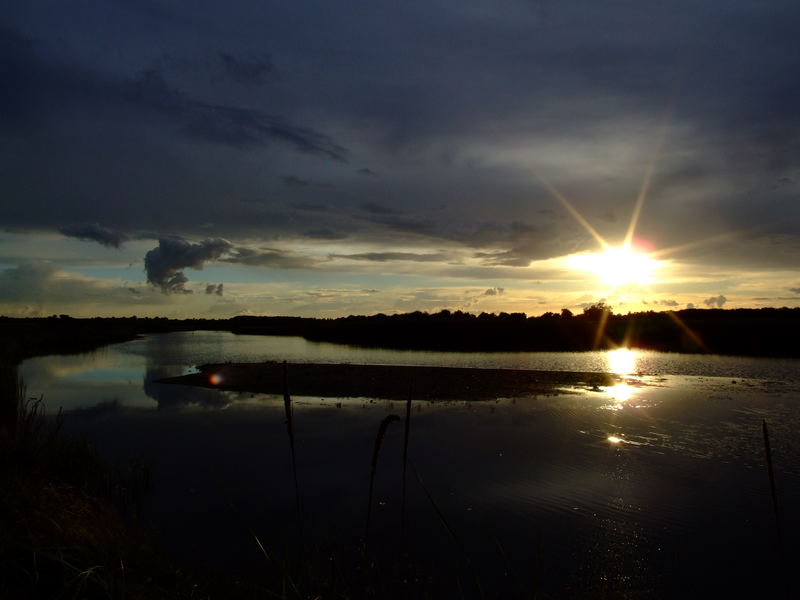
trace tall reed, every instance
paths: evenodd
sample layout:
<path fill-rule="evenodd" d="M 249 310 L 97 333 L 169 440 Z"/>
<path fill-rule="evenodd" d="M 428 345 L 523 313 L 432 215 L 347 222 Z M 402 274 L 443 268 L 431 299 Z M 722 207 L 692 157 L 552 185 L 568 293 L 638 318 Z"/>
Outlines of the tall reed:
<path fill-rule="evenodd" d="M 392 422 L 401 420 L 399 416 L 394 414 L 390 414 L 381 421 L 374 445 L 372 459 L 369 486 L 369 490 L 364 542 L 364 554 L 367 555 L 369 539 L 373 499 L 374 481 L 380 449 L 387 429 Z"/>
<path fill-rule="evenodd" d="M 783 579 L 786 596 L 787 598 L 792 597 L 790 589 L 791 588 L 790 581 L 787 575 L 788 571 L 788 565 L 784 548 L 782 527 L 773 464 L 771 448 L 769 437 L 768 426 L 766 420 L 762 420 L 762 430 L 765 453 L 765 458 L 768 474 L 774 514 L 775 516 L 775 526 L 776 530 L 775 537 L 776 550 L 780 565 L 780 575 Z"/>
<path fill-rule="evenodd" d="M 290 446 L 293 478 L 295 493 L 295 502 L 298 531 L 301 542 L 304 538 L 303 533 L 301 506 L 297 473 L 295 445 L 292 401 L 289 394 L 288 377 L 288 366 L 286 361 L 283 361 L 283 386 L 284 408 L 285 412 L 287 429 Z"/>
<path fill-rule="evenodd" d="M 406 506 L 406 490 L 408 453 L 410 428 L 411 408 L 412 403 L 411 390 L 409 390 L 409 396 L 406 403 L 406 407 L 404 427 L 403 465 L 402 474 L 401 510 L 401 538 L 405 544 L 405 528 Z"/>

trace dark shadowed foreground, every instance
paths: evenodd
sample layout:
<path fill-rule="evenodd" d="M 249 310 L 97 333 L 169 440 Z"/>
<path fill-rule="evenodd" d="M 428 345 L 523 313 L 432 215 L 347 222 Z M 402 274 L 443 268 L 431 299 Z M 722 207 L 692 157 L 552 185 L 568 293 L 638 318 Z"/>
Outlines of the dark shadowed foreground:
<path fill-rule="evenodd" d="M 292 394 L 302 396 L 341 397 L 363 397 L 393 399 L 406 399 L 411 396 L 421 400 L 477 400 L 554 393 L 564 386 L 591 388 L 610 385 L 618 379 L 607 373 L 593 373 L 499 369 L 337 364 L 301 364 L 291 364 L 290 375 L 290 387 Z M 283 364 L 276 362 L 255 363 L 207 364 L 199 367 L 199 373 L 163 379 L 159 383 L 180 384 L 258 393 L 279 394 L 283 392 Z"/>

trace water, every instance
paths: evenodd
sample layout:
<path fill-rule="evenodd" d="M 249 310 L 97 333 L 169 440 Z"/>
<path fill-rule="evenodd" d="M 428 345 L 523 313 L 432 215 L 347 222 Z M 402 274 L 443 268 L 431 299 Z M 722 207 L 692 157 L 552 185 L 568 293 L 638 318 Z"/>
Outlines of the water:
<path fill-rule="evenodd" d="M 28 359 L 20 368 L 30 394 L 44 395 L 49 411 L 64 406 L 67 432 L 89 436 L 114 462 L 142 456 L 153 459 L 154 488 L 145 505 L 145 518 L 157 526 L 168 549 L 195 562 L 255 573 L 264 567 L 242 520 L 275 551 L 298 542 L 294 490 L 282 397 L 257 394 L 238 394 L 154 383 L 155 379 L 185 373 L 206 362 L 277 360 L 342 363 L 460 366 L 620 372 L 626 383 L 605 389 L 566 388 L 540 397 L 445 403 L 413 402 L 410 457 L 425 487 L 409 472 L 407 513 L 409 552 L 420 573 L 449 580 L 440 596 L 460 596 L 452 582 L 458 574 L 466 597 L 477 596 L 463 557 L 468 556 L 487 597 L 521 597 L 536 589 L 546 597 L 648 597 L 768 594 L 782 592 L 784 570 L 776 559 L 774 518 L 763 456 L 761 419 L 769 420 L 786 541 L 800 533 L 800 442 L 798 438 L 799 361 L 652 353 L 459 353 L 387 351 L 307 342 L 299 338 L 240 336 L 217 331 L 155 335 L 83 355 Z M 404 414 L 405 404 L 377 399 L 295 398 L 295 437 L 304 534 L 320 552 L 333 547 L 343 557 L 363 538 L 372 448 L 379 423 L 387 414 Z M 377 471 L 371 540 L 377 554 L 390 555 L 399 545 L 403 426 L 395 423 L 388 430 Z M 447 532 L 426 494 L 426 489 L 458 540 Z"/>

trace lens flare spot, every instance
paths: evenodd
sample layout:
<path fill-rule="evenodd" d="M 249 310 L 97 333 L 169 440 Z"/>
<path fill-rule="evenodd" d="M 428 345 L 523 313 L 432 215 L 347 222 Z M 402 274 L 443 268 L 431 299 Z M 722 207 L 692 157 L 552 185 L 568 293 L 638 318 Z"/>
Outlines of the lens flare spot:
<path fill-rule="evenodd" d="M 212 385 L 219 385 L 223 382 L 223 378 L 221 374 L 217 373 L 213 373 L 215 374 L 210 375 L 209 380 Z"/>
<path fill-rule="evenodd" d="M 607 441 L 613 444 L 618 444 L 622 442 L 623 440 L 619 437 L 611 435 L 607 437 Z"/>

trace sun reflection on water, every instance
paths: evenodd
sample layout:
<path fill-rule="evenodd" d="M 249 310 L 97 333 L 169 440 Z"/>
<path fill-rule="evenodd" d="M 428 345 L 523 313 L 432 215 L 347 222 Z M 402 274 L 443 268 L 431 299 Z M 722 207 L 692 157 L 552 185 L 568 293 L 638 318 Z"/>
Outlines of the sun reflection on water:
<path fill-rule="evenodd" d="M 606 358 L 608 365 L 608 370 L 615 375 L 626 376 L 633 374 L 637 372 L 637 366 L 638 352 L 625 348 L 620 348 L 606 353 Z M 615 404 L 614 408 L 619 408 L 636 394 L 637 388 L 624 380 L 611 386 L 601 388 L 613 399 Z"/>
<path fill-rule="evenodd" d="M 620 404 L 624 403 L 632 398 L 636 392 L 636 388 L 633 386 L 623 382 L 612 386 L 608 386 L 604 388 L 609 395 L 615 402 Z"/>
<path fill-rule="evenodd" d="M 618 348 L 618 349 L 607 352 L 606 356 L 608 363 L 609 372 L 619 375 L 629 375 L 636 372 L 638 355 L 635 351 L 625 348 Z"/>

